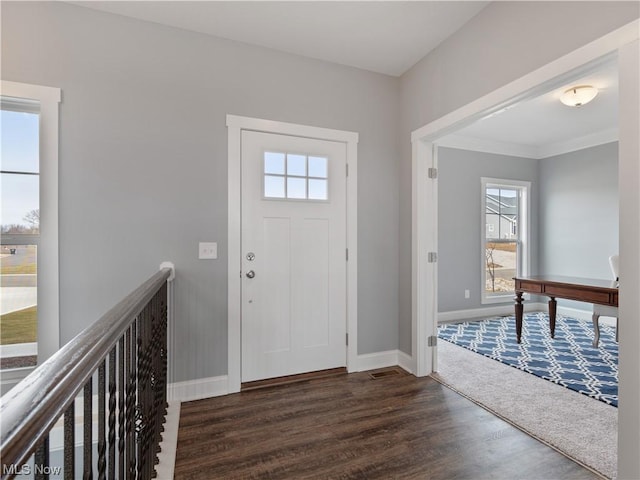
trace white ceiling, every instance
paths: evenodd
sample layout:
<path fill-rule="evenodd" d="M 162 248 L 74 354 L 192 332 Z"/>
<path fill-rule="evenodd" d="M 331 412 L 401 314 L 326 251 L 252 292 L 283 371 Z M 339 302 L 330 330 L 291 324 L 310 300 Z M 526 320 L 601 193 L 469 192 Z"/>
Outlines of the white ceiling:
<path fill-rule="evenodd" d="M 400 76 L 445 39 L 459 29 L 490 2 L 482 1 L 290 1 L 75 1 L 70 3 L 107 12 L 242 42 L 394 76 Z"/>
<path fill-rule="evenodd" d="M 441 42 L 460 28 L 490 2 L 483 1 L 181 1 L 71 1 L 76 5 L 299 55 L 395 76 L 400 76 Z M 575 80 L 563 87 L 477 122 L 441 140 L 442 145 L 535 158 L 541 158 L 617 139 L 617 63 L 610 62 L 597 72 Z M 578 84 L 592 84 L 601 90 L 594 101 L 580 108 L 569 108 L 560 103 L 559 96 L 565 89 Z"/>
<path fill-rule="evenodd" d="M 519 103 L 513 107 L 490 116 L 441 139 L 441 145 L 535 158 L 543 158 L 616 140 L 618 135 L 618 70 L 616 60 L 611 60 L 592 73 L 573 79 L 564 85 L 536 98 Z M 581 107 L 568 107 L 560 102 L 560 95 L 569 88 L 578 85 L 592 85 L 599 89 L 599 93 L 593 101 Z"/>

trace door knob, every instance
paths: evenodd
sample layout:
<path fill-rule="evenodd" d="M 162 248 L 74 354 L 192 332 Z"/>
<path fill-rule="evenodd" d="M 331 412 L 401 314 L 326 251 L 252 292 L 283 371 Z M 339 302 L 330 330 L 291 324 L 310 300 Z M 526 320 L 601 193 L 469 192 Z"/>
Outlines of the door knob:
<path fill-rule="evenodd" d="M 246 277 L 251 279 L 255 277 L 255 272 L 252 270 L 251 270 L 246 273 Z"/>

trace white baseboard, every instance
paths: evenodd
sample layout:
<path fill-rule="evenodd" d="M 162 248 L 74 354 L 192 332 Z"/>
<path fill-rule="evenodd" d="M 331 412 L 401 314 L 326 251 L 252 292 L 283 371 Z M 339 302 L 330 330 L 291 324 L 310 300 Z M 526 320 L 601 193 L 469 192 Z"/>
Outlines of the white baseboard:
<path fill-rule="evenodd" d="M 408 372 L 413 374 L 413 361 L 412 357 L 398 350 L 388 350 L 390 351 L 377 352 L 368 354 L 358 355 L 356 368 L 350 369 L 350 372 L 358 372 L 396 366 L 399 366 Z"/>
<path fill-rule="evenodd" d="M 412 357 L 404 352 L 398 350 L 398 366 L 399 366 L 409 373 L 414 374 L 415 370 L 415 364 Z"/>
<path fill-rule="evenodd" d="M 513 305 L 503 305 L 501 306 L 444 312 L 438 312 L 438 322 L 449 322 L 474 318 L 488 317 L 502 315 L 511 315 L 515 312 Z M 581 320 L 591 322 L 593 310 L 584 310 L 561 306 L 557 306 L 557 314 L 568 316 Z M 528 303 L 524 302 L 524 308 L 525 312 L 538 311 L 547 311 L 548 307 L 547 303 L 535 302 Z M 615 325 L 615 319 L 603 316 L 600 321 L 603 325 Z"/>
<path fill-rule="evenodd" d="M 230 392 L 228 386 L 228 376 L 224 376 L 212 377 L 194 380 L 172 383 L 168 385 L 168 400 L 180 402 L 190 401 L 219 396 L 226 395 Z M 349 372 L 357 372 L 377 369 L 395 366 L 399 366 L 410 373 L 413 373 L 413 360 L 411 356 L 398 350 L 391 350 L 387 351 L 379 352 L 368 354 L 358 355 L 356 365 L 349 368 Z"/>
<path fill-rule="evenodd" d="M 398 365 L 398 350 L 391 350 L 387 351 L 358 355 L 357 360 L 357 365 L 353 368 L 348 369 L 353 372 L 358 372 L 383 368 Z"/>
<path fill-rule="evenodd" d="M 557 313 L 563 315 L 571 317 L 591 323 L 592 319 L 593 310 L 583 310 L 574 308 L 558 306 L 557 309 Z M 616 326 L 616 318 L 602 315 L 599 320 L 600 324 L 611 326 Z"/>
<path fill-rule="evenodd" d="M 212 377 L 173 383 L 168 385 L 168 400 L 181 402 L 197 400 L 205 398 L 220 396 L 225 395 L 229 393 L 228 382 L 228 375 Z"/>
<path fill-rule="evenodd" d="M 592 318 L 593 311 L 587 311 L 579 309 L 561 306 L 557 306 L 557 313 L 563 315 L 569 316 L 577 319 L 591 322 Z"/>
<path fill-rule="evenodd" d="M 514 314 L 514 307 L 513 303 L 508 305 L 502 305 L 472 309 L 443 312 L 438 312 L 438 322 L 448 322 L 460 320 L 464 320 L 474 318 L 487 317 L 503 315 L 510 315 Z M 535 302 L 524 302 L 524 311 L 527 312 L 545 310 L 547 309 L 547 304 Z"/>

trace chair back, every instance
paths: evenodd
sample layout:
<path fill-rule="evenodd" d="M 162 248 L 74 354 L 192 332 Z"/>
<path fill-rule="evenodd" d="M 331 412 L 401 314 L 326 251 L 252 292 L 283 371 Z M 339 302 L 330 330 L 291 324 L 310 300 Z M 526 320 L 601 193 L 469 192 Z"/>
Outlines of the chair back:
<path fill-rule="evenodd" d="M 609 257 L 609 262 L 611 270 L 615 279 L 618 280 L 619 276 L 619 258 L 618 254 Z"/>

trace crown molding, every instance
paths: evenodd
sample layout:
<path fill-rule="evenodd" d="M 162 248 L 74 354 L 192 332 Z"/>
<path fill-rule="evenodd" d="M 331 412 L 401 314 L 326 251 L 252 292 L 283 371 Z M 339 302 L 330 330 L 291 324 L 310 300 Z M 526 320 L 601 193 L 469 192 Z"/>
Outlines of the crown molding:
<path fill-rule="evenodd" d="M 564 141 L 538 147 L 538 159 L 546 158 L 576 151 L 612 142 L 618 141 L 619 136 L 617 127 L 609 129 L 584 136 Z"/>
<path fill-rule="evenodd" d="M 506 142 L 502 142 L 463 136 L 458 134 L 451 134 L 441 138 L 435 143 L 440 147 L 445 147 L 487 153 L 533 159 L 542 159 L 572 152 L 612 142 L 618 141 L 618 128 L 613 128 L 565 141 L 544 145 L 528 145 Z"/>

